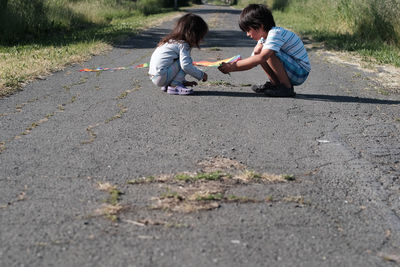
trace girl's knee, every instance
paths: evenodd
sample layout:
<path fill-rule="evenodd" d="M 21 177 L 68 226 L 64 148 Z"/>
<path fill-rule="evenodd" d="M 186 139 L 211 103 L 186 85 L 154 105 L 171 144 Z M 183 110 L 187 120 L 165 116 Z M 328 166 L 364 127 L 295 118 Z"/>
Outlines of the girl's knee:
<path fill-rule="evenodd" d="M 151 80 L 155 86 L 162 87 L 167 85 L 166 77 L 161 75 L 159 76 L 158 76 L 151 78 Z"/>

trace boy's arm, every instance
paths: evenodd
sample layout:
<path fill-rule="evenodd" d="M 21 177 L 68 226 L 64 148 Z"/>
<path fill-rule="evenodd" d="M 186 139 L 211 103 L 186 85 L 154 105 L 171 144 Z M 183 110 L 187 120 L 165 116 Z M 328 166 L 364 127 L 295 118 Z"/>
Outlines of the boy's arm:
<path fill-rule="evenodd" d="M 275 51 L 273 50 L 267 49 L 263 49 L 260 54 L 255 55 L 239 61 L 230 63 L 222 63 L 218 68 L 219 70 L 225 74 L 231 72 L 248 70 L 262 63 L 267 61 L 267 60 L 271 55 L 275 53 Z"/>
<path fill-rule="evenodd" d="M 258 54 L 262 51 L 263 45 L 262 43 L 258 43 L 255 47 L 253 51 L 253 55 L 257 55 Z"/>

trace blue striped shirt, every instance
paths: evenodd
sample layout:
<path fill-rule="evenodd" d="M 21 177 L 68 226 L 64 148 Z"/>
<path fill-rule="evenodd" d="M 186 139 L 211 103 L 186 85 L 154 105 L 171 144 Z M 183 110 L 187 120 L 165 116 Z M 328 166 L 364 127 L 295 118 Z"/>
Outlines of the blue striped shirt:
<path fill-rule="evenodd" d="M 296 61 L 302 68 L 308 72 L 310 72 L 311 68 L 307 52 L 301 39 L 294 33 L 288 30 L 281 27 L 272 27 L 268 34 L 266 41 L 263 45 L 263 49 L 268 49 L 273 50 L 277 52 L 286 54 Z"/>

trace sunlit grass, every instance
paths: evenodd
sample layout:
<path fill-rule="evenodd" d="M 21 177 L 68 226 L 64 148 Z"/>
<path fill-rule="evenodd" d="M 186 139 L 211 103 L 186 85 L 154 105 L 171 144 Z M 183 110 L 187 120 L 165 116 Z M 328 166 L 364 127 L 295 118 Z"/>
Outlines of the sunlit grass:
<path fill-rule="evenodd" d="M 362 56 L 364 60 L 371 61 L 383 64 L 388 64 L 400 67 L 400 48 L 394 45 L 390 45 L 379 39 L 373 40 L 367 40 L 351 32 L 349 29 L 331 28 L 333 26 L 325 26 L 322 24 L 315 23 L 312 18 L 304 16 L 298 13 L 277 11 L 273 13 L 277 24 L 292 30 L 304 37 L 307 37 L 317 42 L 322 42 L 326 48 L 336 50 L 355 52 Z"/>
<path fill-rule="evenodd" d="M 28 45 L 8 48 L 3 46 L 0 51 L 0 74 L 1 72 L 0 88 L 15 88 L 29 80 L 39 76 L 48 74 L 49 72 L 58 70 L 67 64 L 73 62 L 79 62 L 87 59 L 91 55 L 98 54 L 102 51 L 104 51 L 110 47 L 107 43 L 102 42 L 99 40 L 93 40 L 93 41 L 73 43 L 66 46 L 36 45 Z"/>
<path fill-rule="evenodd" d="M 0 97 L 10 94 L 19 89 L 25 83 L 39 77 L 61 69 L 72 63 L 82 62 L 89 59 L 91 56 L 96 55 L 111 49 L 113 43 L 124 40 L 127 36 L 136 33 L 142 29 L 160 22 L 163 18 L 174 16 L 176 12 L 166 13 L 146 16 L 142 15 L 137 15 L 126 18 L 118 18 L 111 21 L 109 25 L 101 26 L 94 26 L 87 29 L 61 35 L 56 35 L 37 40 L 33 43 L 26 42 L 26 44 L 15 46 L 0 45 Z"/>
<path fill-rule="evenodd" d="M 261 1 L 247 0 L 239 0 L 237 8 L 242 8 L 246 6 L 250 3 L 263 3 L 268 5 L 272 9 L 276 24 L 292 30 L 302 36 L 323 44 L 325 48 L 335 50 L 356 52 L 366 61 L 383 64 L 388 64 L 400 67 L 400 16 L 398 16 L 400 9 L 400 3 L 396 1 L 352 0 L 334 0 L 330 1 L 316 0 L 265 0 Z"/>

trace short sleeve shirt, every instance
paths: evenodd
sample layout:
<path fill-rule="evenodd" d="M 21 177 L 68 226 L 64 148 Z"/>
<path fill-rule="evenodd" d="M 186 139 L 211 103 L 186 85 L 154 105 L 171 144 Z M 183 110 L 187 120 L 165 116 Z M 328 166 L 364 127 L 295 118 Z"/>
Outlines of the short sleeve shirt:
<path fill-rule="evenodd" d="M 269 49 L 274 51 L 278 53 L 284 53 L 292 58 L 303 68 L 310 73 L 311 67 L 307 52 L 301 39 L 294 33 L 288 30 L 281 27 L 272 27 L 268 34 L 267 38 L 263 45 L 263 49 Z"/>

